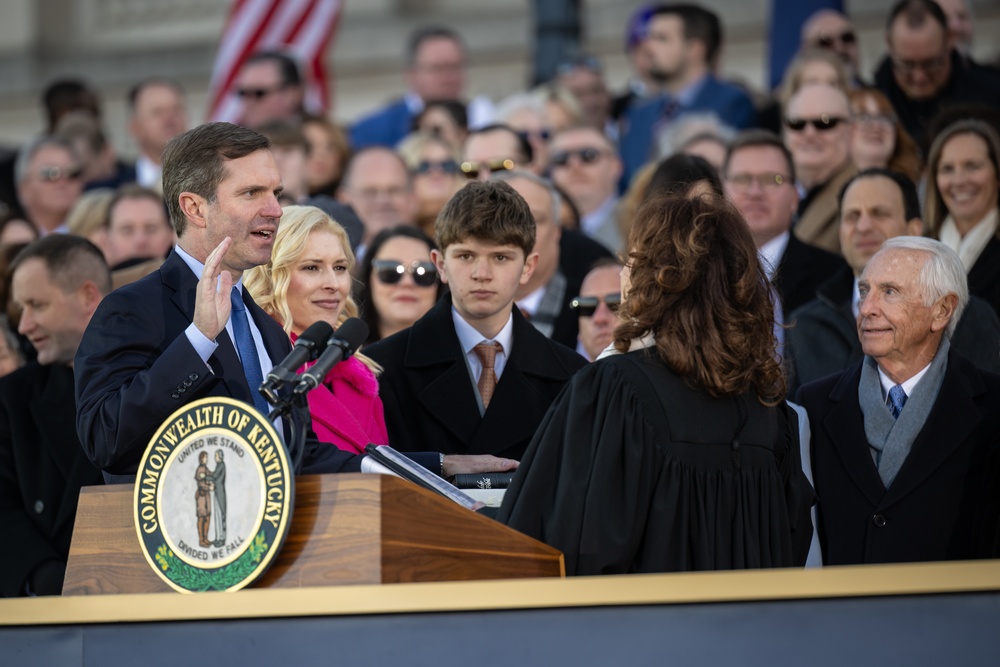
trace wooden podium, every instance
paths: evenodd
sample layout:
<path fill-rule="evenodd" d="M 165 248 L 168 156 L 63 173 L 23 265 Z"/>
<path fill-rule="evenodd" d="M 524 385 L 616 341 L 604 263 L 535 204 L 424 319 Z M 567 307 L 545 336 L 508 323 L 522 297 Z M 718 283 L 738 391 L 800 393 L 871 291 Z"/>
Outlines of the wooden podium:
<path fill-rule="evenodd" d="M 294 513 L 288 538 L 276 560 L 254 587 L 286 588 L 343 585 L 565 576 L 561 552 L 406 481 L 387 475 L 338 474 L 296 477 Z M 85 487 L 81 492 L 62 595 L 81 595 L 174 592 L 152 570 L 140 550 L 134 526 L 132 485 Z"/>

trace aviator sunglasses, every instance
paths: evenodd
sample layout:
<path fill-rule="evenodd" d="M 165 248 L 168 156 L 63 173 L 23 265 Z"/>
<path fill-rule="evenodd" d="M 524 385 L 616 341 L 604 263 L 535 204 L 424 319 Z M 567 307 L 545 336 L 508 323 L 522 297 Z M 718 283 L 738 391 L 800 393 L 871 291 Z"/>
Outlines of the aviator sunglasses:
<path fill-rule="evenodd" d="M 262 87 L 260 88 L 238 88 L 235 92 L 238 97 L 244 100 L 252 100 L 259 101 L 273 94 L 281 91 L 290 86 L 286 83 L 282 83 L 269 88 Z"/>
<path fill-rule="evenodd" d="M 836 35 L 828 34 L 820 35 L 815 41 L 816 46 L 826 49 L 831 49 L 839 42 L 844 45 L 850 46 L 857 42 L 857 35 L 852 31 L 846 31 Z"/>
<path fill-rule="evenodd" d="M 435 285 L 437 280 L 437 269 L 431 261 L 415 261 L 407 268 L 402 262 L 395 260 L 373 260 L 372 265 L 375 275 L 381 283 L 389 285 L 399 283 L 405 274 L 409 273 L 417 286 L 424 287 L 430 287 Z"/>
<path fill-rule="evenodd" d="M 572 157 L 576 156 L 582 164 L 591 164 L 596 162 L 602 158 L 604 154 L 601 150 L 590 147 L 576 150 L 557 151 L 553 153 L 550 159 L 550 165 L 558 167 L 563 167 L 567 165 Z"/>
<path fill-rule="evenodd" d="M 621 302 L 621 293 L 607 294 L 603 297 L 589 296 L 579 296 L 574 298 L 570 303 L 570 308 L 576 312 L 579 316 L 586 317 L 590 317 L 594 315 L 601 301 L 603 301 L 611 312 L 617 312 Z"/>
<path fill-rule="evenodd" d="M 481 169 L 485 168 L 491 173 L 495 172 L 512 170 L 516 167 L 514 161 L 510 159 L 496 159 L 498 160 L 481 161 L 469 161 L 463 162 L 460 166 L 461 171 L 468 179 L 473 180 L 477 178 Z"/>
<path fill-rule="evenodd" d="M 849 119 L 841 117 L 831 116 L 824 114 L 820 118 L 808 119 L 786 118 L 784 122 L 785 126 L 790 130 L 797 132 L 803 131 L 807 125 L 811 125 L 816 130 L 820 132 L 825 132 L 831 130 L 841 123 Z"/>
<path fill-rule="evenodd" d="M 57 167 L 43 167 L 38 170 L 38 176 L 40 180 L 47 182 L 56 182 L 64 178 L 70 180 L 76 180 L 82 177 L 83 171 L 82 167 L 73 167 L 69 168 Z"/>

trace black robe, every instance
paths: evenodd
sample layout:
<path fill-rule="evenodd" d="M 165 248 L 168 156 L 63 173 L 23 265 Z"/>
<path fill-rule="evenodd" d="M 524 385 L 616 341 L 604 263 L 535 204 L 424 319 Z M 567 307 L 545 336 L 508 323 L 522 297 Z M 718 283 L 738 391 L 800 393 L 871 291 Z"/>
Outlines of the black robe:
<path fill-rule="evenodd" d="M 752 395 L 716 399 L 685 384 L 649 349 L 600 360 L 577 374 L 548 411 L 528 449 L 500 511 L 499 520 L 564 552 L 567 574 L 578 575 L 796 566 L 804 564 L 811 536 L 809 510 L 814 494 L 801 469 L 796 416 L 786 405 L 766 408 Z"/>

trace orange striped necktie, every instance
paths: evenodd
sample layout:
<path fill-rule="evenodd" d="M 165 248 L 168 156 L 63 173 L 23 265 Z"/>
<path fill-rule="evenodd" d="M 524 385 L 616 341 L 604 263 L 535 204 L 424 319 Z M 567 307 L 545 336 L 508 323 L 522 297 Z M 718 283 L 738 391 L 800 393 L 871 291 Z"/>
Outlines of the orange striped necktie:
<path fill-rule="evenodd" d="M 495 390 L 498 381 L 495 371 L 495 359 L 497 354 L 503 350 L 499 342 L 487 343 L 476 344 L 474 351 L 482 364 L 482 370 L 477 385 L 484 407 L 487 408 Z"/>

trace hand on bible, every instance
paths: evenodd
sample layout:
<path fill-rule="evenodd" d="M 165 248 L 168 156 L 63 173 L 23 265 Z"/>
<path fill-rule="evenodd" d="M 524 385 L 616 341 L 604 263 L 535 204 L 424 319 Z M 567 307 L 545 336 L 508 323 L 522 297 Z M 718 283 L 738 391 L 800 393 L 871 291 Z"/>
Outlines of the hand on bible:
<path fill-rule="evenodd" d="M 519 465 L 517 460 L 496 457 L 491 455 L 445 455 L 443 463 L 443 477 L 448 478 L 458 474 L 504 472 L 516 470 Z"/>

